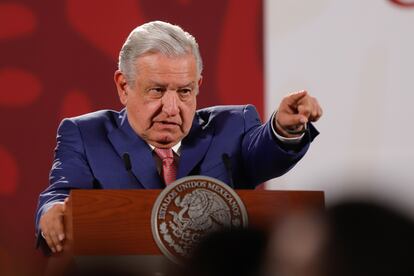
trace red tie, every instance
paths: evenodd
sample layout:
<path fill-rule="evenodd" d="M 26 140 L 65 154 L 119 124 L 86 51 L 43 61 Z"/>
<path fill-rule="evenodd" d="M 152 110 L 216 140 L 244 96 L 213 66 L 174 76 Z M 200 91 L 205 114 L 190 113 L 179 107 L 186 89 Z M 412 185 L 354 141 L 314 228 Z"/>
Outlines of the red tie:
<path fill-rule="evenodd" d="M 154 150 L 157 155 L 161 158 L 163 166 L 162 171 L 163 176 L 165 184 L 167 185 L 171 183 L 176 180 L 176 166 L 174 162 L 174 157 L 172 149 L 170 147 L 169 149 L 155 148 Z"/>

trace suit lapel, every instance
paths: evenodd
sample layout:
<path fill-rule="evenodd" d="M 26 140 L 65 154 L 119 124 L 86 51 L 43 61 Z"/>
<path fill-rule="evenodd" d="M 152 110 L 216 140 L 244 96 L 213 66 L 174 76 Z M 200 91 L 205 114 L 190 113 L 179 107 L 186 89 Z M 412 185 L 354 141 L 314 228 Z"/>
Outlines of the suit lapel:
<path fill-rule="evenodd" d="M 211 143 L 212 138 L 214 133 L 214 129 L 210 126 L 205 124 L 205 122 L 196 113 L 190 133 L 182 140 L 179 165 L 177 179 L 188 175 L 195 166 L 202 160 L 206 153 Z"/>
<path fill-rule="evenodd" d="M 119 127 L 108 133 L 108 137 L 121 159 L 124 153 L 128 153 L 132 164 L 132 172 L 146 189 L 157 189 L 164 188 L 164 185 L 157 171 L 155 162 L 150 148 L 146 142 L 137 135 L 131 127 L 128 121 L 125 109 L 120 113 L 119 122 Z"/>

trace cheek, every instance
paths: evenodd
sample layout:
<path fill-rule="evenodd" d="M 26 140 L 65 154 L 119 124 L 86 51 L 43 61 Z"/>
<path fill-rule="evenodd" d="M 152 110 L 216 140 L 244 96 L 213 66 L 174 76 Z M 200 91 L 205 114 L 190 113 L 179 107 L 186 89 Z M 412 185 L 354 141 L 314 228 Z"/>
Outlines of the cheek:
<path fill-rule="evenodd" d="M 150 117 L 159 109 L 160 103 L 156 101 L 150 101 L 140 98 L 130 98 L 128 101 L 127 107 L 137 113 L 141 114 L 142 117 Z"/>
<path fill-rule="evenodd" d="M 193 119 L 195 114 L 196 106 L 195 102 L 191 103 L 193 104 L 186 105 L 185 109 L 183 111 L 183 120 L 185 124 L 186 127 L 189 128 L 191 127 Z"/>
<path fill-rule="evenodd" d="M 132 100 L 130 98 L 127 105 L 128 115 L 129 117 L 133 118 L 135 125 L 139 126 L 143 128 L 148 128 L 148 127 L 151 123 L 152 119 L 156 114 L 156 113 L 159 108 L 159 103 L 151 101 L 136 100 Z"/>

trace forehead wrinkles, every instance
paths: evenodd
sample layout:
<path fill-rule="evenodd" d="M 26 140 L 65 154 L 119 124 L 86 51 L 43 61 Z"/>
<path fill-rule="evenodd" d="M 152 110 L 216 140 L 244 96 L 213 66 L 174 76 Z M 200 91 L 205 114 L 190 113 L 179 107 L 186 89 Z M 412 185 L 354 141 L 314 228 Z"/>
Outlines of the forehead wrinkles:
<path fill-rule="evenodd" d="M 136 66 L 137 74 L 144 73 L 163 75 L 176 75 L 191 74 L 193 70 L 192 66 L 188 66 L 187 63 L 181 62 L 172 62 L 160 64 L 161 63 L 151 62 L 138 62 Z"/>
<path fill-rule="evenodd" d="M 178 78 L 175 76 L 172 77 L 167 75 L 160 75 L 156 76 L 152 75 L 151 77 L 147 78 L 146 78 L 142 76 L 144 78 L 138 78 L 142 85 L 147 87 L 152 86 L 158 86 L 167 87 L 173 89 L 185 88 L 186 87 L 191 88 L 195 88 L 196 86 L 196 82 L 190 78 L 188 78 L 184 76 L 182 78 Z"/>
<path fill-rule="evenodd" d="M 169 57 L 158 53 L 154 54 L 149 54 L 136 58 L 135 66 L 137 71 L 147 70 L 152 72 L 165 73 L 175 73 L 179 74 L 181 73 L 196 72 L 197 69 L 194 56 L 190 54 L 176 57 Z"/>
<path fill-rule="evenodd" d="M 153 64 L 142 63 L 137 69 L 137 79 L 141 84 L 150 85 L 160 85 L 165 86 L 180 87 L 195 86 L 197 82 L 196 73 L 186 66 L 182 66 L 178 68 L 179 70 L 172 69 L 167 66 L 153 66 Z"/>

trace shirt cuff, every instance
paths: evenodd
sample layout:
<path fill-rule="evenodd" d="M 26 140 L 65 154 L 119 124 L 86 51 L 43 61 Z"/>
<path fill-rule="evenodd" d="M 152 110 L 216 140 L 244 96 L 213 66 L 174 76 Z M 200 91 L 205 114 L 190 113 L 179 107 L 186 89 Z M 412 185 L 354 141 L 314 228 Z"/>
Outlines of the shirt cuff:
<path fill-rule="evenodd" d="M 273 132 L 277 139 L 284 143 L 289 144 L 299 144 L 302 140 L 305 134 L 303 133 L 301 136 L 297 137 L 287 138 L 289 137 L 284 137 L 278 134 L 275 129 L 273 123 L 275 118 L 274 117 L 276 113 L 277 112 L 274 112 L 271 117 L 271 127 Z"/>

